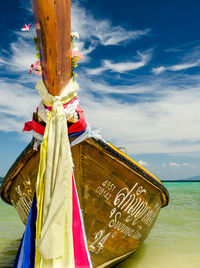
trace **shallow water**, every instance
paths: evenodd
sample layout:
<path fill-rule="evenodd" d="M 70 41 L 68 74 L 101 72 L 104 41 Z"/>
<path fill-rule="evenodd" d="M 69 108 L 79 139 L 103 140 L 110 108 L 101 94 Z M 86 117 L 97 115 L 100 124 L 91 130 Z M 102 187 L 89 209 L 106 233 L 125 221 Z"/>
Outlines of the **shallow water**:
<path fill-rule="evenodd" d="M 191 183 L 186 182 L 182 183 L 164 183 L 170 194 L 170 203 L 167 207 L 162 209 L 153 229 L 148 238 L 138 251 L 126 260 L 116 266 L 118 268 L 186 268 L 200 268 L 200 183 Z"/>
<path fill-rule="evenodd" d="M 20 243 L 21 238 L 25 228 L 18 216 L 17 213 L 13 207 L 4 203 L 0 198 L 0 267 L 3 268 L 13 267 L 13 264 L 17 250 L 18 247 Z"/>
<path fill-rule="evenodd" d="M 154 227 L 148 238 L 138 251 L 127 259 L 116 266 L 118 268 L 196 268 L 200 268 L 200 183 L 195 182 L 193 183 L 183 182 L 185 183 L 165 183 L 166 186 L 170 194 L 170 203 L 168 207 L 162 209 Z M 7 268 L 12 267 L 13 263 L 20 240 L 24 230 L 24 227 L 13 208 L 0 201 L 0 268 Z"/>

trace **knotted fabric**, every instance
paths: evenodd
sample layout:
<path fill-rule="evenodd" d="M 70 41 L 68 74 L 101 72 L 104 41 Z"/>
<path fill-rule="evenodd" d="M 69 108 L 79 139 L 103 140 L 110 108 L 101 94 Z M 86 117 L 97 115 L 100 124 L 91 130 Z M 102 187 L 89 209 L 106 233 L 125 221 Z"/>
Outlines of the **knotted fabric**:
<path fill-rule="evenodd" d="M 76 93 L 79 88 L 79 84 L 75 81 L 72 79 L 71 79 L 68 84 L 61 93 L 59 97 L 59 100 L 64 104 L 70 101 L 76 96 L 77 96 L 77 93 Z M 37 83 L 36 88 L 42 98 L 43 101 L 46 106 L 52 106 L 53 104 L 53 102 L 54 96 L 49 93 L 46 88 L 42 80 L 41 80 Z"/>
<path fill-rule="evenodd" d="M 37 180 L 37 187 L 36 191 L 37 201 L 36 241 L 35 267 L 50 267 L 69 268 L 74 267 L 72 221 L 72 159 L 66 121 L 63 104 L 66 100 L 68 101 L 76 95 L 77 86 L 76 82 L 73 89 L 73 82 L 71 81 L 60 96 L 52 97 L 48 92 L 48 106 L 50 101 L 52 102 L 52 110 L 48 114 L 48 119 L 45 130 L 44 137 L 40 150 L 40 159 L 39 170 Z M 40 84 L 43 90 L 44 84 L 40 82 L 37 86 L 40 92 Z M 43 99 L 44 103 L 46 99 Z"/>

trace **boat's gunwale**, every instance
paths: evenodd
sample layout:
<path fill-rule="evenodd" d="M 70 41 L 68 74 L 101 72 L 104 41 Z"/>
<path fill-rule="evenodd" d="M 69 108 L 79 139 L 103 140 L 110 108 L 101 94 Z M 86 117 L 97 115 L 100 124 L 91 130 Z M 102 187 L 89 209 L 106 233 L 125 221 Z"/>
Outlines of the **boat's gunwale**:
<path fill-rule="evenodd" d="M 128 156 L 126 157 L 125 158 L 125 154 L 119 151 L 114 149 L 114 146 L 112 147 L 107 143 L 102 140 L 102 139 L 92 137 L 88 139 L 90 139 L 99 146 L 112 156 L 117 158 L 120 161 L 130 168 L 135 172 L 142 176 L 148 183 L 150 183 L 164 194 L 160 195 L 162 196 L 162 207 L 167 206 L 169 199 L 169 194 L 166 188 L 160 181 L 155 179 L 154 177 L 153 175 L 152 177 L 150 172 L 145 172 L 145 169 L 142 169 L 139 164 L 138 164 L 134 161 L 130 161 Z M 34 139 L 33 139 L 18 157 L 8 171 L 5 177 L 0 189 L 0 193 L 2 200 L 11 205 L 12 205 L 11 200 L 9 200 L 9 196 L 5 197 L 5 193 L 7 193 L 9 189 L 5 189 L 8 188 L 11 184 L 11 182 L 16 176 L 24 166 L 27 162 L 37 151 L 33 151 L 32 149 L 33 147 Z M 23 159 L 26 158 L 24 162 L 19 161 Z"/>
<path fill-rule="evenodd" d="M 169 193 L 165 186 L 163 185 L 161 181 L 155 179 L 153 175 L 152 176 L 150 172 L 146 172 L 145 169 L 141 168 L 139 164 L 136 164 L 138 163 L 134 161 L 130 161 L 128 155 L 127 157 L 123 156 L 126 155 L 118 150 L 116 150 L 107 143 L 100 139 L 97 139 L 93 137 L 89 139 L 91 139 L 96 142 L 97 142 L 99 146 L 107 151 L 113 156 L 119 158 L 117 159 L 121 161 L 124 163 L 134 171 L 139 174 L 145 179 L 152 184 L 157 188 L 163 193 L 164 193 L 165 198 L 162 198 L 163 205 L 161 206 L 163 207 L 167 206 L 169 201 Z"/>

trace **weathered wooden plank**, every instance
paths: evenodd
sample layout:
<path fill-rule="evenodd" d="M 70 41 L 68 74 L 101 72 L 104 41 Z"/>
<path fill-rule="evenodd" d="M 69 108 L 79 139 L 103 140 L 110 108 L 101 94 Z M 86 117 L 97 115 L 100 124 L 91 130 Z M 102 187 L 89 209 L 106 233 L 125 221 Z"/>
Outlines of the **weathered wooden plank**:
<path fill-rule="evenodd" d="M 88 243 L 88 247 L 93 265 L 93 267 L 104 267 L 119 260 L 131 252 L 135 251 L 141 244 L 148 235 L 157 217 L 161 207 L 166 206 L 168 202 L 168 193 L 165 187 L 148 172 L 135 162 L 112 146 L 103 142 L 103 141 L 90 138 L 71 148 L 73 158 L 75 179 Z M 25 150 L 32 156 L 27 159 L 26 154 L 22 154 L 6 177 L 1 191 L 1 195 L 7 202 L 11 202 L 15 207 L 24 223 L 26 223 L 31 202 L 34 193 L 39 163 L 39 151 L 31 155 L 32 147 L 31 145 Z"/>
<path fill-rule="evenodd" d="M 47 89 L 53 95 L 59 95 L 62 90 L 64 86 L 66 86 L 71 78 L 71 0 L 32 0 L 33 9 L 35 24 L 36 31 L 39 43 L 40 56 L 42 69 L 42 77 Z"/>

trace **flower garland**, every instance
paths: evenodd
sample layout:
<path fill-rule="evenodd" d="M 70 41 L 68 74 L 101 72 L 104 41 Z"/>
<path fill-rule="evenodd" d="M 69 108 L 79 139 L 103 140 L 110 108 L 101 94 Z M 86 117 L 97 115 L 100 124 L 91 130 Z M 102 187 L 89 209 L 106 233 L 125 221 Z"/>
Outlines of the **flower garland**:
<path fill-rule="evenodd" d="M 74 69 L 77 68 L 78 64 L 83 58 L 83 56 L 79 50 L 79 48 L 74 44 L 79 38 L 79 34 L 77 32 L 71 33 L 71 64 L 72 78 L 75 82 L 75 77 L 79 76 L 75 73 Z M 35 55 L 38 60 L 33 64 L 31 64 L 31 67 L 29 73 L 30 75 L 33 71 L 36 75 L 42 76 L 42 70 L 40 62 L 39 45 L 38 38 L 36 37 L 33 38 L 35 44 L 37 53 Z"/>
<path fill-rule="evenodd" d="M 71 63 L 72 77 L 74 81 L 76 76 L 77 78 L 77 74 L 74 71 L 74 69 L 78 66 L 77 63 L 79 63 L 83 58 L 83 56 L 79 50 L 77 46 L 76 48 L 74 44 L 79 38 L 79 34 L 76 32 L 72 33 L 71 34 Z"/>

